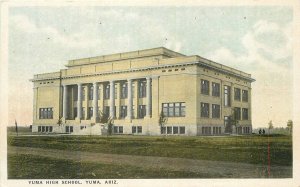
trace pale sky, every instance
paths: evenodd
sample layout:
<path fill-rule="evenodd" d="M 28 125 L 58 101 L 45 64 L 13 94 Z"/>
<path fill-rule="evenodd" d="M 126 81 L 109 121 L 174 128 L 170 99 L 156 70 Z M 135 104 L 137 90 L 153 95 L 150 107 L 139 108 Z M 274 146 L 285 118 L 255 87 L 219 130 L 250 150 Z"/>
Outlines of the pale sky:
<path fill-rule="evenodd" d="M 57 71 L 65 66 L 67 60 L 158 47 L 162 46 L 187 55 L 198 55 L 235 68 L 251 74 L 256 81 L 252 85 L 252 112 L 253 128 L 266 126 L 271 119 L 275 127 L 286 126 L 286 122 L 292 118 L 293 102 L 292 35 L 293 9 L 288 7 L 203 7 L 50 7 L 10 7 L 9 12 L 9 60 L 9 125 L 13 125 L 15 119 L 21 124 L 32 124 L 33 83 L 29 81 L 36 74 Z"/>

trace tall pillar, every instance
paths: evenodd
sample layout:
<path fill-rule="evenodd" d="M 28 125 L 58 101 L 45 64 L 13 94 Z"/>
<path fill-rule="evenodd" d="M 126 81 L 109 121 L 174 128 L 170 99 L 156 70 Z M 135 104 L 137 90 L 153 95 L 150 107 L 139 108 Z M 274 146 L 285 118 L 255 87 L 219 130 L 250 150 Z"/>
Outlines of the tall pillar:
<path fill-rule="evenodd" d="M 63 85 L 63 119 L 66 119 L 67 117 L 67 85 Z"/>
<path fill-rule="evenodd" d="M 115 100 L 115 92 L 114 81 L 110 81 L 110 117 L 114 118 L 115 114 L 114 115 Z"/>
<path fill-rule="evenodd" d="M 98 111 L 97 113 L 98 109 L 98 91 L 97 84 L 95 81 L 93 84 L 93 119 L 96 120 L 97 120 L 97 118 L 98 116 L 97 117 Z"/>
<path fill-rule="evenodd" d="M 82 116 L 82 85 L 80 82 L 78 85 L 78 94 L 77 109 L 77 118 L 80 120 Z"/>
<path fill-rule="evenodd" d="M 146 92 L 147 102 L 146 113 L 146 117 L 149 117 L 150 119 L 151 113 L 151 81 L 150 77 L 147 77 L 146 80 L 147 80 L 146 87 L 147 85 L 146 90 L 147 94 Z"/>
<path fill-rule="evenodd" d="M 127 94 L 128 100 L 127 115 L 127 117 L 126 118 L 130 120 L 132 119 L 132 107 L 133 103 L 132 92 L 132 79 L 128 79 L 127 83 L 128 89 L 128 96 Z"/>

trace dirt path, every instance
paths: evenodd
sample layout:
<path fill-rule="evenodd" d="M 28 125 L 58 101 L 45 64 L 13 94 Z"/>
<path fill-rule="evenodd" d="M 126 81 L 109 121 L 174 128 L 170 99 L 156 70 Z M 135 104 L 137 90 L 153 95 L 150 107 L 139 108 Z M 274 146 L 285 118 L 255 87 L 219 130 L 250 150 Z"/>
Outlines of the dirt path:
<path fill-rule="evenodd" d="M 204 173 L 208 173 L 216 176 L 220 176 L 232 178 L 256 178 L 267 177 L 267 166 L 256 165 L 250 164 L 229 162 L 217 161 L 198 160 L 178 158 L 147 156 L 124 155 L 114 154 L 94 153 L 90 152 L 74 151 L 68 151 L 52 149 L 46 149 L 26 147 L 20 147 L 8 146 L 8 153 L 17 154 L 27 154 L 43 156 L 59 159 L 69 159 L 74 161 L 93 162 L 103 163 L 110 164 L 116 164 L 129 165 L 146 168 L 163 168 L 168 170 L 179 171 L 183 171 Z M 284 166 L 272 166 L 270 172 L 271 170 L 271 177 L 288 178 L 292 178 L 292 167 Z"/>

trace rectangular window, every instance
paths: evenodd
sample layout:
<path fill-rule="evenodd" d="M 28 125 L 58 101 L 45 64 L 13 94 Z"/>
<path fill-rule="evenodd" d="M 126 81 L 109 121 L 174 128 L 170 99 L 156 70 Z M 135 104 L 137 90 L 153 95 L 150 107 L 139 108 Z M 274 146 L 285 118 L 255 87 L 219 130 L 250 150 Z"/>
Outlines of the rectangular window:
<path fill-rule="evenodd" d="M 114 126 L 113 128 L 113 132 L 116 134 L 123 134 L 123 126 Z"/>
<path fill-rule="evenodd" d="M 109 106 L 105 106 L 104 109 L 104 114 L 108 116 L 110 115 L 110 107 Z"/>
<path fill-rule="evenodd" d="M 207 117 L 208 119 L 209 115 L 209 104 L 207 103 L 201 103 L 201 117 Z"/>
<path fill-rule="evenodd" d="M 173 127 L 173 134 L 178 134 L 178 127 Z"/>
<path fill-rule="evenodd" d="M 214 104 L 212 104 L 212 118 L 220 118 L 220 105 Z"/>
<path fill-rule="evenodd" d="M 242 99 L 244 102 L 248 102 L 248 91 L 247 90 L 243 90 L 242 93 Z"/>
<path fill-rule="evenodd" d="M 139 92 L 139 98 L 143 98 L 146 97 L 146 81 L 142 80 L 144 81 L 139 81 L 139 88 L 138 86 Z"/>
<path fill-rule="evenodd" d="M 77 107 L 75 107 L 74 109 L 73 107 L 73 113 L 75 119 L 77 116 Z"/>
<path fill-rule="evenodd" d="M 231 106 L 231 98 L 230 100 L 231 96 L 231 90 L 230 92 L 231 88 L 230 86 L 224 86 L 224 106 Z"/>
<path fill-rule="evenodd" d="M 110 85 L 108 84 L 104 86 L 104 99 L 110 99 Z"/>
<path fill-rule="evenodd" d="M 137 133 L 137 127 L 136 126 L 132 126 L 132 131 L 133 135 L 135 133 Z"/>
<path fill-rule="evenodd" d="M 127 106 L 121 106 L 120 109 L 120 118 L 123 119 L 127 116 Z"/>
<path fill-rule="evenodd" d="M 38 132 L 41 132 L 41 126 L 38 126 Z"/>
<path fill-rule="evenodd" d="M 166 127 L 161 127 L 161 134 L 166 134 Z"/>
<path fill-rule="evenodd" d="M 185 103 L 163 103 L 162 106 L 163 112 L 166 117 L 184 117 L 185 115 Z"/>
<path fill-rule="evenodd" d="M 167 134 L 172 134 L 172 126 L 168 126 L 170 127 L 167 127 Z"/>
<path fill-rule="evenodd" d="M 49 127 L 47 126 L 46 125 L 46 130 L 44 131 L 48 132 L 49 131 Z"/>
<path fill-rule="evenodd" d="M 89 107 L 89 118 L 92 118 L 93 116 L 93 107 Z"/>
<path fill-rule="evenodd" d="M 243 120 L 248 120 L 248 109 L 247 108 L 243 108 L 242 110 L 243 116 Z"/>
<path fill-rule="evenodd" d="M 240 101 L 241 99 L 241 89 L 237 88 L 234 88 L 234 98 L 235 100 Z"/>
<path fill-rule="evenodd" d="M 201 82 L 201 93 L 207 95 L 209 95 L 209 81 L 205 80 L 202 79 Z"/>
<path fill-rule="evenodd" d="M 142 126 L 138 126 L 137 129 L 137 133 L 142 133 Z"/>
<path fill-rule="evenodd" d="M 53 127 L 51 126 L 49 126 L 49 132 L 52 132 L 53 131 Z"/>
<path fill-rule="evenodd" d="M 237 107 L 234 108 L 235 119 L 237 120 L 241 120 L 241 108 Z"/>
<path fill-rule="evenodd" d="M 213 82 L 212 85 L 212 96 L 219 97 L 220 97 L 220 84 L 218 83 Z"/>
<path fill-rule="evenodd" d="M 128 86 L 127 82 L 123 82 L 121 85 L 121 99 L 123 99 L 127 98 L 128 94 Z"/>
<path fill-rule="evenodd" d="M 93 92 L 94 88 L 95 87 L 91 86 L 87 88 L 89 88 L 89 100 L 93 100 Z"/>
<path fill-rule="evenodd" d="M 138 110 L 138 118 L 144 118 L 146 114 L 146 105 L 139 105 Z"/>
<path fill-rule="evenodd" d="M 121 133 L 122 135 L 123 131 L 123 126 L 119 126 L 119 133 Z"/>
<path fill-rule="evenodd" d="M 179 127 L 179 133 L 181 134 L 185 134 L 185 127 Z"/>
<path fill-rule="evenodd" d="M 40 108 L 39 111 L 39 119 L 53 119 L 53 109 L 51 108 Z"/>
<path fill-rule="evenodd" d="M 70 131 L 70 130 L 69 126 L 66 126 L 65 129 L 66 129 L 66 133 L 69 133 Z"/>

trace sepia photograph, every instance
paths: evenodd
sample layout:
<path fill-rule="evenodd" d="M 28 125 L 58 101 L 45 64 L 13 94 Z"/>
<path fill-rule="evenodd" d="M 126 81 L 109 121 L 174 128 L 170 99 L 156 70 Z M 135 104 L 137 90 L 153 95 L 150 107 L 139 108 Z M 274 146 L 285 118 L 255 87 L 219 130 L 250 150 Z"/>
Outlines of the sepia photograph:
<path fill-rule="evenodd" d="M 273 4 L 269 5 L 255 4 L 195 4 L 171 3 L 160 5 L 145 2 L 137 4 L 128 3 L 78 4 L 74 2 L 59 4 L 32 4 L 2 3 L 1 8 L 1 33 L 2 39 L 1 56 L 1 99 L 3 103 L 1 110 L 1 184 L 8 187 L 23 184 L 27 186 L 53 185 L 62 186 L 107 186 L 153 186 L 200 186 L 211 180 L 210 186 L 236 186 L 239 180 L 245 186 L 253 186 L 252 180 L 263 186 L 269 184 L 274 180 L 274 185 L 299 186 L 295 181 L 295 138 L 295 100 L 298 94 L 295 90 L 296 65 L 294 56 L 297 27 L 299 20 L 295 8 L 300 4 L 292 1 L 290 5 Z M 275 179 L 281 179 L 281 184 L 276 184 Z M 224 178 L 232 180 L 223 183 Z"/>

